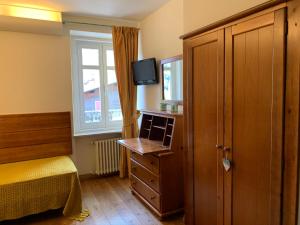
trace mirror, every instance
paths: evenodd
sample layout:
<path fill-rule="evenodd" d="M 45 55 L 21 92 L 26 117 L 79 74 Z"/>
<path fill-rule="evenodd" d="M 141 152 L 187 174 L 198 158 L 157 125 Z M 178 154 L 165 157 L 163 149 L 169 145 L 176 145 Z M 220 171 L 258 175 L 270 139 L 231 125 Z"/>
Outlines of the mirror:
<path fill-rule="evenodd" d="M 161 61 L 162 86 L 162 99 L 166 101 L 167 102 L 178 102 L 178 103 L 182 102 L 183 98 L 183 65 L 182 56 L 176 56 L 174 57 L 162 60 Z"/>

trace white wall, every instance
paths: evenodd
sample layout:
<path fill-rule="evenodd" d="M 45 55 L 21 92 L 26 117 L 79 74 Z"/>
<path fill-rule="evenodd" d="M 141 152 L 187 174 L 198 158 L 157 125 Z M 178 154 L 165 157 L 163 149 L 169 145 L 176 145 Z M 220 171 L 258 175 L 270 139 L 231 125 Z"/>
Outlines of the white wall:
<path fill-rule="evenodd" d="M 183 0 L 170 0 L 169 2 L 143 20 L 140 26 L 141 30 L 143 58 L 147 58 L 154 57 L 158 60 L 171 57 L 182 54 L 182 41 L 178 38 L 183 32 Z M 161 76 L 159 84 L 153 85 L 143 86 L 138 88 L 138 98 L 139 102 L 138 107 L 140 108 L 155 109 L 159 109 L 159 104 L 162 98 L 161 87 Z M 144 100 L 143 104 L 140 103 Z"/>

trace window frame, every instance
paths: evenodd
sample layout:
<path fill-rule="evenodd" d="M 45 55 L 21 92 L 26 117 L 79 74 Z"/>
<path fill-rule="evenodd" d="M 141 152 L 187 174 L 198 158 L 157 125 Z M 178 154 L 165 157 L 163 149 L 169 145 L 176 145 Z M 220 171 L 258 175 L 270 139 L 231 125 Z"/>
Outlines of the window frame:
<path fill-rule="evenodd" d="M 107 69 L 115 69 L 115 67 L 107 66 L 106 50 L 113 50 L 112 41 L 111 39 L 94 38 L 88 37 L 75 36 L 71 36 L 71 46 L 72 90 L 73 114 L 73 132 L 74 136 L 80 136 L 97 134 L 121 132 L 122 130 L 123 120 L 115 121 L 109 121 L 108 113 L 109 111 L 108 105 L 108 101 L 109 97 L 107 91 Z M 85 123 L 83 91 L 83 69 L 95 69 L 99 70 L 100 84 L 101 114 L 102 119 L 99 123 L 95 122 L 89 124 Z M 82 65 L 82 57 L 81 50 L 86 47 L 92 49 L 98 49 L 99 53 L 99 66 L 91 65 Z"/>

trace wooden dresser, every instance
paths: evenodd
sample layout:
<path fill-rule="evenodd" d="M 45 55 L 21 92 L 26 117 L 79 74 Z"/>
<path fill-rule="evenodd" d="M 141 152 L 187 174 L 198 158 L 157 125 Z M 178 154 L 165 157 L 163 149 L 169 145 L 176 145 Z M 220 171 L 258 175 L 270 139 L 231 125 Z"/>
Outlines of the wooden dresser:
<path fill-rule="evenodd" d="M 178 212 L 183 211 L 183 153 L 182 140 L 183 118 L 182 114 L 176 114 L 168 112 L 142 111 L 142 120 L 140 130 L 139 138 L 120 140 L 120 144 L 131 150 L 131 174 L 130 176 L 132 193 L 136 195 L 141 200 L 161 218 Z"/>

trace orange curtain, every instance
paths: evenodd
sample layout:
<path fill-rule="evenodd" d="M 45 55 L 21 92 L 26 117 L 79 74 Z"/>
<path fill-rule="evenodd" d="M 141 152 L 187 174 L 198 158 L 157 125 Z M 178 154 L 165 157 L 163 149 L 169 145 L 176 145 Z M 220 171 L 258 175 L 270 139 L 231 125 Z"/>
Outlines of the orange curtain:
<path fill-rule="evenodd" d="M 116 74 L 118 83 L 118 87 L 122 112 L 123 118 L 123 129 L 122 138 L 132 138 L 137 136 L 137 121 L 136 98 L 136 87 L 133 82 L 132 68 L 131 63 L 137 61 L 138 55 L 138 34 L 139 30 L 137 28 L 121 27 L 113 27 L 113 42 L 115 62 Z M 120 167 L 120 177 L 127 177 L 130 173 L 130 151 L 124 148 L 121 148 Z"/>

